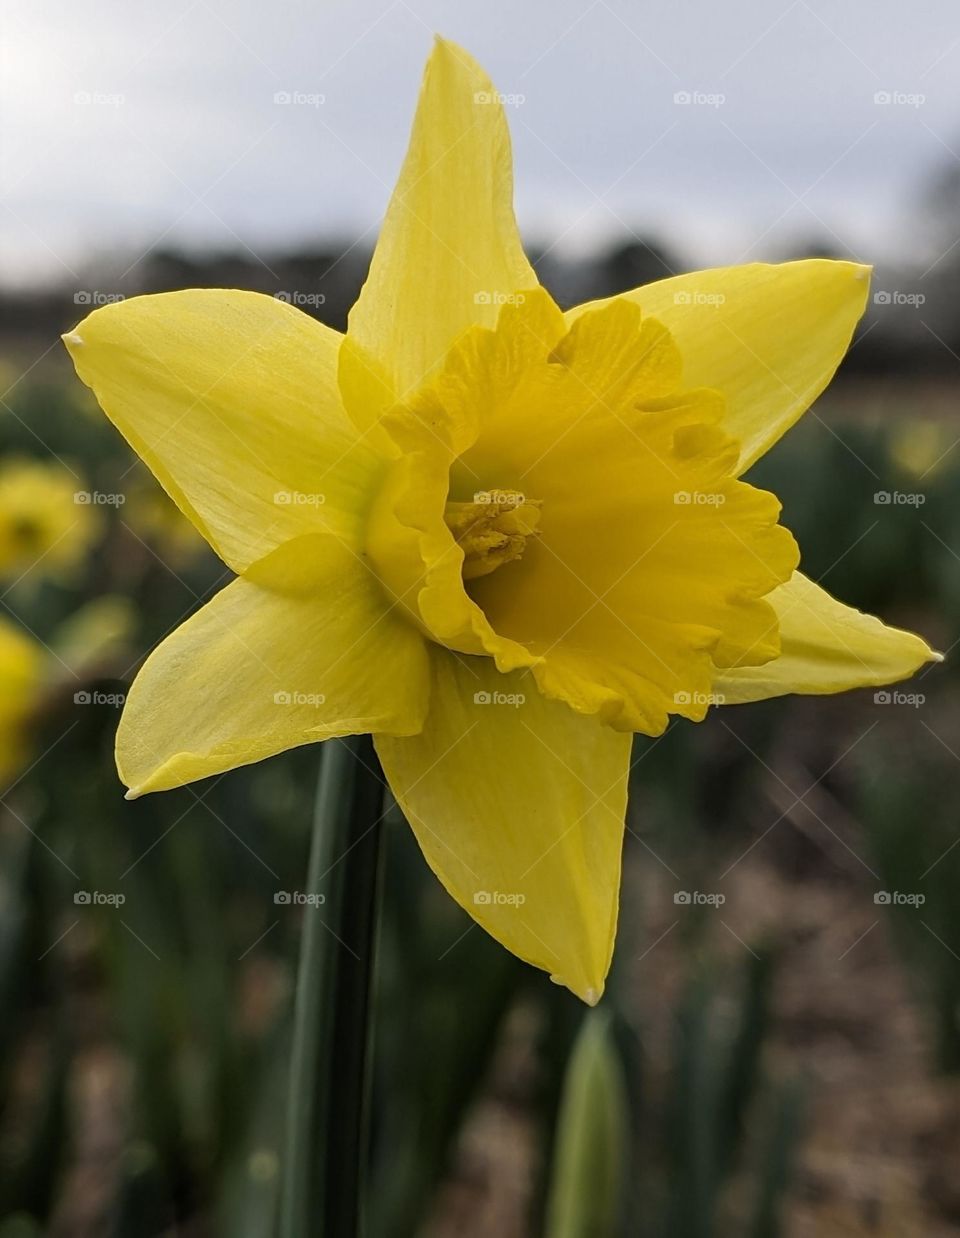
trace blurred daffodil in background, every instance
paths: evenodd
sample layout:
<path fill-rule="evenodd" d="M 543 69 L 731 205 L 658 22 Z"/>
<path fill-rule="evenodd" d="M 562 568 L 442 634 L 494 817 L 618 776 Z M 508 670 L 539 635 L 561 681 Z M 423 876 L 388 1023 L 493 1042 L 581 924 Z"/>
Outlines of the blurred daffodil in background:
<path fill-rule="evenodd" d="M 429 61 L 406 162 L 345 337 L 273 297 L 233 291 L 190 291 L 132 299 L 98 309 L 65 338 L 79 375 L 188 519 L 239 577 L 154 650 L 133 685 L 118 733 L 118 769 L 134 795 L 173 787 L 325 737 L 372 732 L 388 780 L 430 864 L 448 890 L 497 940 L 592 1003 L 601 995 L 616 930 L 631 733 L 660 734 L 673 714 L 700 721 L 712 705 L 894 682 L 936 657 L 922 639 L 846 607 L 798 572 L 799 548 L 779 521 L 778 499 L 741 479 L 823 390 L 844 354 L 866 301 L 869 270 L 853 263 L 820 260 L 718 269 L 677 277 L 563 313 L 541 286 L 521 247 L 513 213 L 510 144 L 501 101 L 486 75 L 461 48 L 439 40 Z"/>
<path fill-rule="evenodd" d="M 890 438 L 890 455 L 893 462 L 908 476 L 921 481 L 935 470 L 956 444 L 956 437 L 946 421 L 927 417 L 911 419 L 895 427 Z"/>
<path fill-rule="evenodd" d="M 84 686 L 104 673 L 116 672 L 122 666 L 137 620 L 130 600 L 108 595 L 82 606 L 56 628 L 48 644 L 13 620 L 0 616 L 0 792 L 10 784 L 30 760 L 36 745 L 38 731 L 47 717 L 62 714 L 72 702 L 89 700 L 91 695 Z"/>
<path fill-rule="evenodd" d="M 0 788 L 4 788 L 11 782 L 27 759 L 30 749 L 30 735 L 33 716 L 39 708 L 46 688 L 48 672 L 46 650 L 22 629 L 5 618 L 0 618 Z"/>
<path fill-rule="evenodd" d="M 28 577 L 66 579 L 79 567 L 101 530 L 101 516 L 91 502 L 91 493 L 78 488 L 78 481 L 65 467 L 57 463 L 15 457 L 0 461 L 0 577 L 7 581 Z"/>
<path fill-rule="evenodd" d="M 162 561 L 176 569 L 184 566 L 201 554 L 207 553 L 206 543 L 195 527 L 150 476 L 129 487 L 123 511 L 124 522 L 139 537 L 156 549 Z"/>

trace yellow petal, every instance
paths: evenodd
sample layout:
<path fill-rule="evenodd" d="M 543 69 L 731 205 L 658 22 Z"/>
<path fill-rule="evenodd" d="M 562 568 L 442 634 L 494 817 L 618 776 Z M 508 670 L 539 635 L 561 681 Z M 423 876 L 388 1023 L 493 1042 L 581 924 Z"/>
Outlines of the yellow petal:
<path fill-rule="evenodd" d="M 715 682 L 715 692 L 725 705 L 755 701 L 788 693 L 827 694 L 859 687 L 886 685 L 906 678 L 927 662 L 943 660 L 917 635 L 884 625 L 879 619 L 842 604 L 799 572 L 772 592 L 767 599 L 776 609 L 780 624 L 781 656 L 763 665 L 725 671 Z"/>
<path fill-rule="evenodd" d="M 503 945 L 590 1003 L 599 999 L 611 958 L 617 918 L 630 739 L 539 695 L 531 677 L 523 672 L 498 674 L 490 658 L 455 657 L 435 648 L 431 705 L 422 734 L 411 738 L 376 737 L 377 749 L 391 788 L 416 835 L 426 859 L 453 898 Z"/>
<path fill-rule="evenodd" d="M 871 268 L 850 262 L 813 259 L 776 265 L 752 264 L 695 272 L 659 281 L 624 295 L 669 328 L 682 354 L 684 385 L 703 385 L 722 391 L 729 403 L 725 428 L 742 443 L 738 472 L 743 472 L 785 433 L 826 387 L 848 347 L 855 326 L 865 309 Z M 574 319 L 596 302 L 569 310 L 568 318 Z"/>
<path fill-rule="evenodd" d="M 93 389 L 102 407 L 184 513 L 230 566 L 239 572 L 294 535 L 328 531 L 358 545 L 360 512 L 365 508 L 381 460 L 362 442 L 341 407 L 336 377 L 339 335 L 290 305 L 261 294 L 219 290 L 194 290 L 136 298 L 99 308 L 64 338 L 81 379 Z"/>
<path fill-rule="evenodd" d="M 407 155 L 384 221 L 367 281 L 349 317 L 349 346 L 344 358 L 351 374 L 343 389 L 352 416 L 365 429 L 391 399 L 406 395 L 440 362 L 454 338 L 472 324 L 494 325 L 500 305 L 519 290 L 537 287 L 537 278 L 523 252 L 513 212 L 512 160 L 509 135 L 500 98 L 486 74 L 467 53 L 454 44 L 438 39 L 428 62 Z M 369 380 L 362 381 L 365 357 Z"/>
<path fill-rule="evenodd" d="M 378 582 L 349 552 L 331 538 L 308 537 L 283 548 L 279 561 L 268 560 L 257 572 L 270 578 L 270 588 L 243 578 L 232 583 L 170 636 L 148 658 L 132 686 L 117 733 L 117 767 L 133 795 L 167 789 L 258 760 L 296 746 L 339 735 L 377 731 L 407 735 L 419 729 L 428 698 L 429 672 L 424 640 L 411 625 L 388 609 Z M 303 588 L 302 568 L 294 571 L 293 559 L 313 556 L 312 588 Z"/>

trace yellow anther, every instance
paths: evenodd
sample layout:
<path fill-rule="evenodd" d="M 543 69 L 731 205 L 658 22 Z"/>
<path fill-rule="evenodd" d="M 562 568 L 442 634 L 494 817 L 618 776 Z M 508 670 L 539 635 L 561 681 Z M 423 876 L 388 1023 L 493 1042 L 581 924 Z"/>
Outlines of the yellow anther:
<path fill-rule="evenodd" d="M 468 580 L 487 575 L 503 564 L 520 558 L 524 551 L 527 537 L 536 533 L 540 515 L 540 503 L 515 492 L 507 491 L 483 491 L 476 494 L 472 502 L 449 501 L 445 507 L 445 522 L 464 553 L 463 579 Z"/>

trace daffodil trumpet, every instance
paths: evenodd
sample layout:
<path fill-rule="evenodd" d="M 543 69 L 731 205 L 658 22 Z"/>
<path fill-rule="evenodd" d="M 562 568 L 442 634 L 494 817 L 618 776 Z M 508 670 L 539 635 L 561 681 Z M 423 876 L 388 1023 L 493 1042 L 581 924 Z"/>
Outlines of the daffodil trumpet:
<path fill-rule="evenodd" d="M 700 721 L 710 708 L 793 693 L 829 693 L 903 679 L 936 656 L 922 639 L 841 604 L 798 570 L 799 551 L 774 497 L 742 479 L 824 389 L 842 358 L 867 301 L 869 269 L 853 262 L 819 260 L 738 266 L 681 275 L 563 312 L 540 284 L 521 246 L 513 212 L 510 143 L 500 97 L 478 65 L 458 46 L 438 40 L 428 63 L 409 148 L 362 291 L 343 336 L 282 301 L 241 291 L 192 290 L 101 306 L 64 338 L 81 378 L 183 512 L 238 577 L 150 654 L 131 689 L 117 735 L 117 766 L 132 795 L 164 790 L 324 738 L 371 732 L 388 782 L 431 866 L 452 896 L 499 942 L 592 1004 L 600 998 L 614 946 L 632 733 L 662 734 L 672 714 Z"/>

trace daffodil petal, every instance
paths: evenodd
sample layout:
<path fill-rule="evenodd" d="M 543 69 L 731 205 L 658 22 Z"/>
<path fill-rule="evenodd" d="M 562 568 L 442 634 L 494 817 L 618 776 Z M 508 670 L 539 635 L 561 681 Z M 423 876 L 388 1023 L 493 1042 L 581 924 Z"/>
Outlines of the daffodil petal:
<path fill-rule="evenodd" d="M 731 669 L 720 674 L 713 689 L 720 703 L 733 704 L 760 700 L 789 693 L 808 694 L 829 694 L 859 687 L 890 684 L 910 676 L 927 662 L 943 660 L 918 635 L 884 625 L 879 619 L 842 604 L 798 571 L 768 596 L 780 620 L 781 656 L 763 665 Z"/>
<path fill-rule="evenodd" d="M 337 356 L 341 336 L 290 305 L 263 294 L 220 290 L 194 290 L 135 298 L 98 308 L 64 338 L 81 379 L 94 390 L 101 406 L 185 514 L 231 568 L 240 572 L 290 538 L 309 532 L 329 532 L 359 545 L 361 518 L 382 462 L 344 414 L 337 385 Z"/>
<path fill-rule="evenodd" d="M 864 310 L 869 288 L 870 268 L 853 262 L 812 259 L 781 264 L 751 264 L 700 271 L 661 280 L 623 295 L 668 327 L 683 356 L 684 385 L 716 388 L 726 396 L 728 407 L 725 429 L 742 443 L 738 472 L 743 472 L 786 432 L 827 386 L 849 345 L 855 327 Z M 567 312 L 572 320 L 600 303 L 594 302 Z"/>
<path fill-rule="evenodd" d="M 407 155 L 383 224 L 367 281 L 350 315 L 344 392 L 351 415 L 366 430 L 386 404 L 411 392 L 441 360 L 457 335 L 472 324 L 494 325 L 501 305 L 519 290 L 536 288 L 538 280 L 522 250 L 513 210 L 513 184 L 510 140 L 500 97 L 479 65 L 457 45 L 438 38 L 428 62 Z M 354 391 L 365 398 L 350 399 Z"/>
<path fill-rule="evenodd" d="M 498 674 L 490 658 L 456 657 L 436 648 L 431 703 L 422 734 L 409 738 L 376 737 L 377 748 L 389 783 L 429 863 L 452 897 L 485 929 L 514 954 L 539 967 L 591 1004 L 599 999 L 610 962 L 616 925 L 631 739 L 538 694 L 533 678 L 524 672 Z"/>
<path fill-rule="evenodd" d="M 341 545 L 330 538 L 322 561 L 317 539 L 306 539 L 317 558 L 313 589 L 303 589 L 301 579 L 281 564 L 269 573 L 273 588 L 242 578 L 230 584 L 169 637 L 147 658 L 130 691 L 117 735 L 117 768 L 133 795 L 167 789 L 247 764 L 296 746 L 338 735 L 372 732 L 411 734 L 421 726 L 429 689 L 429 661 L 422 635 L 387 606 L 378 582 Z"/>

